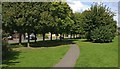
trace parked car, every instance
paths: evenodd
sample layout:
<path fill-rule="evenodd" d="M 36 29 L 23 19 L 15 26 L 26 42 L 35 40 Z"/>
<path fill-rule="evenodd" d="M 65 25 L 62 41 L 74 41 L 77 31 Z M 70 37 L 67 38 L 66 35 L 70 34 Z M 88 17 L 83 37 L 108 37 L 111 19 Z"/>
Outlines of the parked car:
<path fill-rule="evenodd" d="M 30 40 L 35 40 L 36 39 L 37 40 L 37 38 L 34 37 L 36 36 L 33 34 L 30 35 Z M 24 37 L 27 39 L 28 39 L 28 36 Z"/>

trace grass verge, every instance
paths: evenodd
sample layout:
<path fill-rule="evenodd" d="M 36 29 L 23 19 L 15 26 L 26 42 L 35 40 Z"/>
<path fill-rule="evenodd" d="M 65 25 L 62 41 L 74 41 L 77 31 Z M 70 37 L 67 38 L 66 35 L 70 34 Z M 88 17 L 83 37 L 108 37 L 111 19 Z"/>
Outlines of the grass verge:
<path fill-rule="evenodd" d="M 118 67 L 118 37 L 115 37 L 114 41 L 110 43 L 96 43 L 88 42 L 83 39 L 80 40 L 76 42 L 78 45 L 80 49 L 80 55 L 76 63 L 75 67 Z"/>
<path fill-rule="evenodd" d="M 59 45 L 61 46 L 53 47 L 47 47 L 33 48 L 21 47 L 17 48 L 13 48 L 13 50 L 14 52 L 10 54 L 9 55 L 9 59 L 4 61 L 3 64 L 4 67 L 51 67 L 55 64 L 59 62 L 68 50 L 69 48 L 69 46 L 65 45 Z"/>

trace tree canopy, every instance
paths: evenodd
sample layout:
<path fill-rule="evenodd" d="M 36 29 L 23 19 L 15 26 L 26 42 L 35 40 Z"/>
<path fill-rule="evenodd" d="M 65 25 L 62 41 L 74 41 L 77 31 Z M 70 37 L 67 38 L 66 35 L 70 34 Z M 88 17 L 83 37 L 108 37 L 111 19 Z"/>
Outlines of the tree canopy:
<path fill-rule="evenodd" d="M 83 18 L 84 20 L 85 25 L 84 23 L 84 29 L 86 33 L 86 38 L 89 40 L 96 42 L 108 42 L 113 41 L 111 40 L 115 37 L 116 27 L 116 21 L 112 18 L 116 15 L 112 12 L 111 12 L 110 8 L 108 8 L 102 4 L 98 4 L 96 3 L 92 5 L 90 9 L 83 12 L 84 16 Z"/>
<path fill-rule="evenodd" d="M 85 39 L 86 38 L 89 40 L 96 42 L 107 42 L 112 41 L 113 37 L 114 38 L 116 30 L 116 22 L 113 18 L 114 14 L 111 10 L 102 4 L 93 4 L 90 9 L 83 11 L 85 12 L 79 13 L 73 13 L 67 3 L 61 2 L 4 2 L 2 4 L 3 11 L 2 9 L 3 15 L 3 20 L 2 27 L 3 25 L 3 30 L 8 33 L 12 33 L 15 31 L 17 31 L 20 35 L 20 41 L 19 41 L 21 44 L 21 35 L 25 33 L 28 33 L 28 37 L 29 37 L 30 33 L 39 34 L 43 34 L 43 40 L 45 40 L 45 34 L 49 32 L 51 33 L 51 41 L 52 39 L 52 34 L 61 34 L 59 35 L 65 34 L 69 34 L 73 35 L 74 34 L 85 35 Z M 29 43 L 29 39 L 28 38 L 28 43 Z M 108 35 L 110 36 L 107 36 Z"/>

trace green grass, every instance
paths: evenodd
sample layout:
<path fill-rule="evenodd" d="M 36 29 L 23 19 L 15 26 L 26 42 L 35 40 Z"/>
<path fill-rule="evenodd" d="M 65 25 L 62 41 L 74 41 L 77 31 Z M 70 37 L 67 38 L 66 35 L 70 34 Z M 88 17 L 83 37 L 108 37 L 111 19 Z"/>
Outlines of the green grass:
<path fill-rule="evenodd" d="M 13 51 L 10 55 L 9 53 L 9 59 L 5 60 L 3 66 L 14 67 L 51 67 L 60 61 L 67 51 L 68 51 L 69 47 L 68 45 L 72 43 L 76 43 L 79 46 L 80 50 L 80 55 L 76 63 L 75 67 L 117 67 L 118 65 L 118 37 L 115 37 L 114 41 L 110 43 L 94 43 L 85 41 L 85 39 L 74 39 L 59 41 L 55 40 L 51 41 L 47 41 L 43 42 L 44 41 L 39 41 L 36 43 L 35 44 L 32 42 L 29 44 L 33 47 L 31 48 L 24 47 L 20 46 L 22 47 L 17 47 L 15 48 L 13 47 L 14 53 Z M 27 45 L 25 44 L 27 43 L 23 43 L 23 46 Z M 17 45 L 17 44 L 11 44 L 14 45 L 12 46 Z"/>
<path fill-rule="evenodd" d="M 76 63 L 75 67 L 118 67 L 118 37 L 115 37 L 114 41 L 110 43 L 96 43 L 88 42 L 83 39 L 80 40 L 76 42 L 78 45 L 80 49 L 80 55 Z"/>
<path fill-rule="evenodd" d="M 17 52 L 15 52 L 8 55 L 10 55 L 9 60 L 8 62 L 8 60 L 4 61 L 3 67 L 4 66 L 13 67 L 51 67 L 60 61 L 60 59 L 64 56 L 67 51 L 68 51 L 69 47 L 68 45 L 59 45 L 61 46 L 53 47 L 45 47 L 33 48 L 21 47 L 12 49 Z"/>

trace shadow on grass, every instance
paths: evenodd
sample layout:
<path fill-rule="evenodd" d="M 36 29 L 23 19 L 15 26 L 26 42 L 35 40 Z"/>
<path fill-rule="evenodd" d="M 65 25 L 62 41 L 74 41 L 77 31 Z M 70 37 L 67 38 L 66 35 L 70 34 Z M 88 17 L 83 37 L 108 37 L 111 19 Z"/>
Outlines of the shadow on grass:
<path fill-rule="evenodd" d="M 93 42 L 91 41 L 86 39 L 84 39 L 80 41 L 84 42 Z"/>
<path fill-rule="evenodd" d="M 65 39 L 61 41 L 59 40 L 55 40 L 49 41 L 51 40 L 41 41 L 37 41 L 36 43 L 32 42 L 30 42 L 30 46 L 33 47 L 53 47 L 62 45 L 75 44 L 74 41 L 78 41 L 75 39 Z M 9 68 L 9 66 L 13 66 L 18 63 L 19 63 L 21 62 L 15 60 L 20 58 L 18 58 L 20 54 L 20 51 L 12 51 L 8 53 L 7 58 L 4 59 L 2 63 L 3 64 L 3 68 Z M 17 44 L 19 43 L 13 43 L 15 44 L 11 44 L 12 48 L 17 47 L 22 47 Z M 26 43 L 22 43 L 22 46 L 26 46 L 28 44 Z M 4 67 L 4 65 L 5 65 L 5 66 Z"/>
<path fill-rule="evenodd" d="M 63 40 L 55 40 L 49 41 L 51 40 L 41 41 L 37 41 L 36 43 L 34 42 L 30 42 L 30 46 L 33 47 L 53 47 L 62 45 L 75 44 L 74 41 L 77 41 L 74 39 L 65 39 Z M 26 47 L 27 45 L 27 43 L 22 43 L 22 46 Z M 18 43 L 13 43 L 15 44 L 10 44 L 13 46 L 18 45 Z"/>
<path fill-rule="evenodd" d="M 13 51 L 13 50 L 7 54 L 5 58 L 4 57 L 2 61 L 3 67 L 4 68 L 5 66 L 5 68 L 10 66 L 11 65 L 15 65 L 15 64 L 20 62 L 14 60 L 18 59 L 18 57 L 20 53 L 19 51 Z M 12 60 L 12 61 L 11 62 L 11 60 Z"/>

